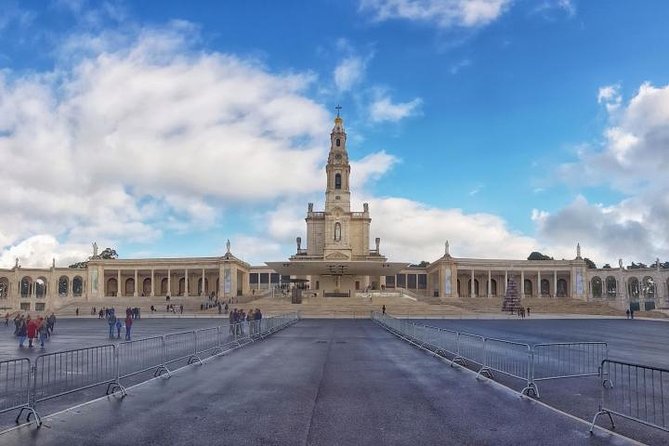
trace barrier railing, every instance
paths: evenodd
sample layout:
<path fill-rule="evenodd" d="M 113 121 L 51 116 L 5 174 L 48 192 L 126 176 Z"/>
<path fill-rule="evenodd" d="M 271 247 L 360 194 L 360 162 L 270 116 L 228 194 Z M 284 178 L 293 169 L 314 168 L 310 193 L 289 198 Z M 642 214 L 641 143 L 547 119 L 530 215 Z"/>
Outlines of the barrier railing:
<path fill-rule="evenodd" d="M 669 370 L 636 364 L 605 359 L 601 362 L 600 375 L 602 387 L 599 408 L 593 419 L 590 429 L 591 434 L 600 415 L 607 415 L 613 429 L 615 426 L 612 415 L 616 415 L 626 419 L 669 432 L 669 383 Z"/>
<path fill-rule="evenodd" d="M 187 365 L 194 363 L 203 364 L 201 356 L 208 353 L 213 357 L 267 336 L 290 325 L 299 319 L 296 313 L 243 323 L 169 334 L 131 341 L 44 354 L 37 356 L 32 363 L 28 358 L 0 361 L 0 413 L 20 409 L 16 422 L 27 412 L 26 422 L 33 416 L 38 427 L 43 423 L 36 409 L 37 403 L 106 384 L 108 394 L 118 394 L 123 398 L 127 393 L 120 380 L 152 370 L 155 377 L 165 373 L 170 376 L 169 365 L 180 361 Z"/>
<path fill-rule="evenodd" d="M 474 366 L 478 376 L 484 375 L 493 378 L 495 371 L 526 382 L 521 393 L 539 398 L 537 382 L 543 380 L 573 377 L 594 376 L 598 375 L 600 362 L 608 357 L 608 345 L 602 342 L 546 343 L 532 345 L 508 340 L 486 337 L 471 333 L 448 330 L 398 319 L 372 311 L 371 318 L 399 337 L 449 359 L 452 365 Z"/>
<path fill-rule="evenodd" d="M 16 359 L 0 361 L 0 413 L 6 412 L 17 409 L 21 409 L 21 414 L 25 410 L 30 410 L 31 404 L 31 395 L 30 391 L 31 387 L 30 375 L 31 365 L 30 360 L 26 358 Z"/>

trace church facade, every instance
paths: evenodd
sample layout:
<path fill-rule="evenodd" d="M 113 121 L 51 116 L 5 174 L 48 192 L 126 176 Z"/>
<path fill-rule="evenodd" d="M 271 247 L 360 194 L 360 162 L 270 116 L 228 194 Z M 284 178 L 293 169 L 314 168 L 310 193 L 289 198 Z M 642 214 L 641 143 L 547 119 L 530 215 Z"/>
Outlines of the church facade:
<path fill-rule="evenodd" d="M 122 305 L 123 298 L 178 296 L 197 299 L 213 294 L 224 299 L 242 295 L 261 295 L 279 287 L 301 286 L 317 297 L 348 297 L 375 292 L 445 300 L 459 298 L 485 298 L 505 296 L 510 278 L 516 282 L 521 297 L 556 298 L 567 297 L 605 302 L 620 308 L 650 309 L 669 306 L 669 269 L 662 268 L 659 261 L 651 268 L 624 268 L 621 261 L 617 268 L 589 269 L 578 248 L 574 260 L 473 259 L 453 257 L 446 242 L 443 256 L 426 265 L 418 266 L 400 262 L 390 262 L 381 252 L 381 239 L 377 236 L 370 248 L 371 211 L 366 203 L 360 211 L 351 210 L 350 166 L 343 119 L 337 114 L 330 137 L 330 147 L 326 168 L 325 206 L 323 210 L 315 211 L 312 203 L 307 204 L 305 247 L 297 236 L 295 254 L 285 261 L 268 262 L 261 266 L 253 266 L 232 254 L 229 242 L 225 255 L 212 257 L 125 259 L 102 259 L 95 249 L 85 268 L 60 268 L 52 264 L 51 268 L 22 267 L 19 258 L 12 269 L 0 269 L 0 310 L 51 311 L 71 303 L 92 304 L 116 297 Z"/>

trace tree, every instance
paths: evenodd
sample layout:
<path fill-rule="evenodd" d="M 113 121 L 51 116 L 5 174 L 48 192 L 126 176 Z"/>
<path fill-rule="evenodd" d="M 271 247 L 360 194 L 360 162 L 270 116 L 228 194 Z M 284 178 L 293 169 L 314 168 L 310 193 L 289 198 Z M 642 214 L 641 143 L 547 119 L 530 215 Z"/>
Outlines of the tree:
<path fill-rule="evenodd" d="M 596 265 L 593 261 L 588 258 L 584 258 L 585 263 L 586 263 L 588 268 L 591 269 L 597 269 L 597 267 Z"/>
<path fill-rule="evenodd" d="M 430 265 L 430 262 L 424 260 L 417 264 L 412 264 L 409 266 L 414 267 L 426 267 Z"/>
<path fill-rule="evenodd" d="M 604 267 L 601 268 L 606 269 L 611 269 L 610 263 L 609 265 L 608 263 L 602 266 Z"/>
<path fill-rule="evenodd" d="M 528 256 L 527 260 L 553 260 L 553 258 L 536 251 L 534 251 Z"/>
<path fill-rule="evenodd" d="M 111 248 L 106 248 L 99 254 L 99 258 L 104 259 L 117 259 L 118 257 L 117 251 Z"/>
<path fill-rule="evenodd" d="M 111 248 L 105 248 L 99 255 L 94 258 L 99 259 L 118 259 L 118 254 L 115 249 Z M 85 261 L 78 262 L 70 265 L 69 264 L 69 268 L 79 268 L 79 269 L 87 267 L 89 261 L 93 259 L 93 256 L 91 256 Z"/>

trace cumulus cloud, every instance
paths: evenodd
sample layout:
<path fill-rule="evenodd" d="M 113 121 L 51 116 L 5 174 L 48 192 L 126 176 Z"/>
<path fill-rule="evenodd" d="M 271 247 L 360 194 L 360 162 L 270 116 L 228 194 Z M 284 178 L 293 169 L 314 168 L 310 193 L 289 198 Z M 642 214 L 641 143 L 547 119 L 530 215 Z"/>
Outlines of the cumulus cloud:
<path fill-rule="evenodd" d="M 89 245 L 79 244 L 61 244 L 54 236 L 47 234 L 40 234 L 25 239 L 16 244 L 6 248 L 0 254 L 0 265 L 7 267 L 13 267 L 17 258 L 19 259 L 19 265 L 26 267 L 37 267 L 46 268 L 51 266 L 53 258 L 57 266 L 62 267 L 87 259 L 92 253 Z"/>
<path fill-rule="evenodd" d="M 472 28 L 487 25 L 500 17 L 511 3 L 511 0 L 361 0 L 360 9 L 365 12 L 370 13 L 375 20 L 382 21 L 393 19 L 402 19 L 430 23 L 442 28 L 450 28 L 457 27 Z"/>
<path fill-rule="evenodd" d="M 484 213 L 465 214 L 461 209 L 442 209 L 404 198 L 389 197 L 387 198 L 368 198 L 373 219 L 370 234 L 372 238 L 378 236 L 382 238 L 381 247 L 384 254 L 396 260 L 417 261 L 425 260 L 432 261 L 442 256 L 444 252 L 444 241 L 449 240 L 451 247 L 451 254 L 457 257 L 500 258 L 523 259 L 538 246 L 537 241 L 532 238 L 512 232 L 503 219 L 495 215 Z"/>
<path fill-rule="evenodd" d="M 0 174 L 2 218 L 0 228 L 3 254 L 31 237 L 49 234 L 76 244 L 100 238 L 150 241 L 160 237 L 163 228 L 183 228 L 212 225 L 224 204 L 251 200 L 261 201 L 320 189 L 320 166 L 327 150 L 322 131 L 328 127 L 329 114 L 306 95 L 314 80 L 312 73 L 273 73 L 255 61 L 220 53 L 191 50 L 183 23 L 158 29 L 144 29 L 122 45 L 117 41 L 89 48 L 76 57 L 62 59 L 53 71 L 30 73 L 5 71 L 0 74 L 0 152 L 4 154 Z M 2 265 L 8 266 L 5 254 Z"/>
<path fill-rule="evenodd" d="M 370 106 L 370 120 L 377 123 L 389 121 L 390 122 L 397 122 L 403 119 L 420 113 L 420 108 L 423 102 L 421 98 L 416 98 L 407 102 L 394 102 L 386 93 L 382 92 L 377 94 Z"/>
<path fill-rule="evenodd" d="M 336 67 L 334 71 L 334 79 L 337 89 L 342 92 L 348 91 L 361 82 L 364 77 L 366 66 L 366 60 L 358 56 L 350 56 L 343 59 Z"/>
<path fill-rule="evenodd" d="M 669 178 L 666 174 L 669 167 L 669 86 L 657 87 L 645 82 L 627 103 L 622 98 L 619 85 L 602 87 L 599 91 L 598 102 L 604 104 L 609 113 L 609 122 L 603 132 L 601 145 L 594 144 L 580 151 L 576 161 L 562 165 L 559 173 L 563 179 L 573 185 L 592 185 L 610 187 L 624 196 L 619 202 L 607 205 L 589 203 L 584 197 L 580 197 L 564 209 L 551 213 L 535 214 L 535 220 L 538 225 L 538 235 L 556 243 L 562 243 L 571 235 L 572 239 L 577 238 L 590 245 L 595 257 L 609 263 L 614 262 L 620 257 L 636 261 L 650 262 L 658 256 L 664 259 L 669 258 Z"/>

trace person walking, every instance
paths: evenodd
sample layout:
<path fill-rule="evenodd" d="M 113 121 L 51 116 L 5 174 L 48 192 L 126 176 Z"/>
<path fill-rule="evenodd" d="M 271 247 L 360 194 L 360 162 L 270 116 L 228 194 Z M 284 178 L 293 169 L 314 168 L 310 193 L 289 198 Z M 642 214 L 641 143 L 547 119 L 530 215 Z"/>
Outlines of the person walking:
<path fill-rule="evenodd" d="M 19 347 L 23 349 L 27 334 L 27 325 L 25 320 L 21 317 L 19 320 L 19 326 L 17 330 L 17 335 L 19 338 Z"/>
<path fill-rule="evenodd" d="M 41 348 L 44 348 L 44 344 L 49 334 L 49 325 L 47 321 L 41 317 L 40 317 L 38 321 L 38 332 L 40 343 Z"/>
<path fill-rule="evenodd" d="M 113 311 L 107 313 L 107 320 L 109 327 L 109 338 L 112 339 L 114 338 L 114 330 L 116 323 L 117 319 Z"/>
<path fill-rule="evenodd" d="M 36 319 L 32 319 L 29 315 L 26 320 L 28 341 L 29 343 L 28 347 L 31 348 L 33 347 L 33 341 L 37 336 L 37 332 L 38 324 Z"/>
<path fill-rule="evenodd" d="M 386 313 L 386 308 L 385 303 L 382 307 L 382 314 L 385 315 Z"/>
<path fill-rule="evenodd" d="M 120 318 L 117 318 L 116 320 L 116 324 L 115 324 L 117 332 L 117 339 L 120 339 L 120 335 L 123 324 L 123 323 Z"/>
<path fill-rule="evenodd" d="M 125 320 L 125 340 L 130 341 L 131 339 L 131 328 L 133 323 L 132 316 L 128 315 Z"/>
<path fill-rule="evenodd" d="M 626 311 L 626 318 L 629 319 L 630 319 L 630 311 L 628 308 Z"/>

